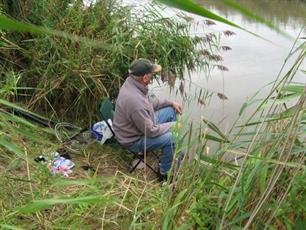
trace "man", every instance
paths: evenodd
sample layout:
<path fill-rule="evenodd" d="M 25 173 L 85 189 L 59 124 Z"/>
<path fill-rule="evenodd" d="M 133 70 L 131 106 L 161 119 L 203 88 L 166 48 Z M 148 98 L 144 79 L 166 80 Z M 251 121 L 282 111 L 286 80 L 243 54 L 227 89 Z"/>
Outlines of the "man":
<path fill-rule="evenodd" d="M 163 152 L 160 163 L 159 176 L 161 180 L 167 179 L 167 173 L 171 167 L 175 148 L 175 142 L 170 131 L 176 120 L 176 113 L 182 114 L 182 108 L 180 104 L 176 102 L 172 102 L 168 100 L 160 100 L 156 98 L 150 98 L 148 95 L 148 86 L 152 79 L 154 74 L 161 71 L 161 66 L 152 63 L 146 59 L 138 59 L 131 64 L 129 70 L 129 76 L 126 80 L 121 88 L 117 99 L 113 124 L 113 128 L 117 139 L 120 144 L 126 147 L 131 151 L 137 153 L 147 151 L 153 151 L 161 148 Z"/>

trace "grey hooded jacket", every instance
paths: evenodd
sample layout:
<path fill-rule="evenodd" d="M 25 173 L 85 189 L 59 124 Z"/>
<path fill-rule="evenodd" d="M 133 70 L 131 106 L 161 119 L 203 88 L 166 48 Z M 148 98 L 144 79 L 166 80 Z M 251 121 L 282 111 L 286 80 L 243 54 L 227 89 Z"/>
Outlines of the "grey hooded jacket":
<path fill-rule="evenodd" d="M 115 113 L 113 123 L 113 128 L 117 139 L 119 143 L 127 147 L 131 145 L 142 137 L 144 136 L 151 137 L 155 137 L 163 134 L 169 131 L 172 126 L 175 122 L 171 122 L 160 124 L 156 124 L 154 112 L 164 107 L 171 106 L 172 102 L 168 100 L 160 100 L 156 98 L 152 98 L 148 96 L 148 88 L 141 84 L 131 77 L 128 77 L 125 82 L 121 88 L 116 102 Z"/>

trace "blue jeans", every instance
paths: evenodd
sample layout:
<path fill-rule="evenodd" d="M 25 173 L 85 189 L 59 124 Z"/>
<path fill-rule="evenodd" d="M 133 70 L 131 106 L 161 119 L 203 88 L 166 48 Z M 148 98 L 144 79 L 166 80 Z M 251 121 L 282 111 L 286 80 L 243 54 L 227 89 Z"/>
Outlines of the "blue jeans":
<path fill-rule="evenodd" d="M 163 153 L 160 160 L 160 173 L 166 174 L 170 170 L 172 163 L 173 159 L 173 155 L 175 151 L 175 141 L 173 137 L 171 131 L 168 132 L 156 137 L 142 137 L 131 146 L 128 149 L 133 152 L 144 152 L 145 146 L 147 152 L 162 149 Z M 157 124 L 176 121 L 176 113 L 173 107 L 165 107 L 155 112 L 155 116 Z"/>

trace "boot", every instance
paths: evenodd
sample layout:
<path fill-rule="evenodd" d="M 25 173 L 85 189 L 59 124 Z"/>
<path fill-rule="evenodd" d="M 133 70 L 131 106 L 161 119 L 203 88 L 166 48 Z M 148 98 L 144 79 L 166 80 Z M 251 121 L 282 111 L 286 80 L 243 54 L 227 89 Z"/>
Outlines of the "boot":
<path fill-rule="evenodd" d="M 161 170 L 159 170 L 157 175 L 158 179 L 159 182 L 163 182 L 167 181 L 168 177 L 167 174 L 164 174 L 159 171 Z"/>

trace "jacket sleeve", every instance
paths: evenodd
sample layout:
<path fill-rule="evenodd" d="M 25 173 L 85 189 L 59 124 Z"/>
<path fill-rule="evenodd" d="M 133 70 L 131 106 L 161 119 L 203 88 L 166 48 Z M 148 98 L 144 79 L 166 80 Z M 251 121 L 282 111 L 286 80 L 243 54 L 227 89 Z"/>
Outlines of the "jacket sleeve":
<path fill-rule="evenodd" d="M 155 124 L 155 123 L 151 118 L 149 114 L 149 111 L 145 109 L 135 110 L 131 115 L 131 119 L 139 131 L 141 132 L 148 137 L 155 137 L 163 134 L 167 132 L 168 132 L 175 122 L 169 122 L 161 124 Z"/>
<path fill-rule="evenodd" d="M 172 106 L 172 102 L 166 99 L 160 100 L 156 97 L 149 97 L 149 101 L 150 101 L 154 109 L 154 111 L 156 111 L 160 109 L 168 106 Z"/>

